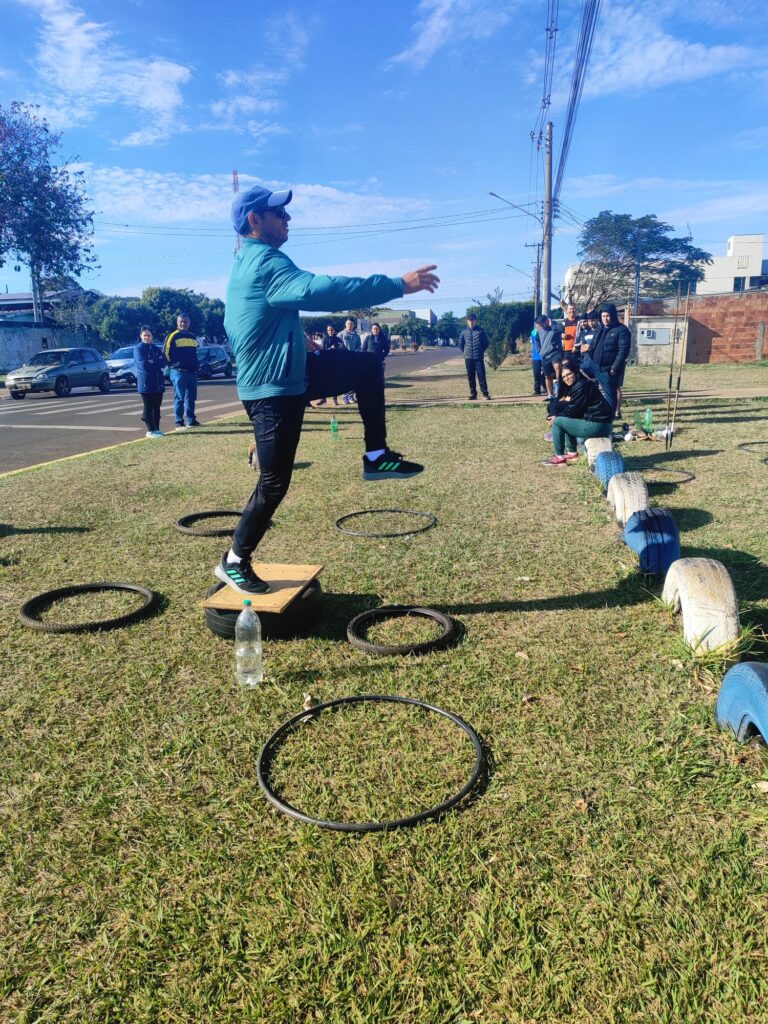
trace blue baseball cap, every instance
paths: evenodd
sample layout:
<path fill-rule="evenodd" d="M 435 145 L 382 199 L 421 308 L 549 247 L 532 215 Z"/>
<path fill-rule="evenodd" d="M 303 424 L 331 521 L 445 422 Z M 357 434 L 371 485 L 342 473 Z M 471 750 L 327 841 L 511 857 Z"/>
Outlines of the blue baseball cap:
<path fill-rule="evenodd" d="M 292 190 L 271 191 L 261 186 L 255 186 L 237 194 L 233 202 L 231 215 L 234 228 L 238 234 L 249 234 L 250 226 L 248 222 L 248 214 L 274 207 L 287 205 L 292 199 Z"/>

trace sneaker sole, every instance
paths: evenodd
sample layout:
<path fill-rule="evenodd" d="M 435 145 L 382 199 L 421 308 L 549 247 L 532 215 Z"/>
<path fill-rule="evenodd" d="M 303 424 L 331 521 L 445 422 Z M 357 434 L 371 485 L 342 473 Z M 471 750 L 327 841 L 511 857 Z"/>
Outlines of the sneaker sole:
<path fill-rule="evenodd" d="M 396 473 L 386 472 L 378 473 L 366 471 L 363 472 L 363 479 L 370 481 L 393 479 L 407 479 L 418 475 L 423 471 L 421 470 L 409 473 Z"/>
<path fill-rule="evenodd" d="M 246 597 L 262 594 L 269 592 L 269 587 L 266 583 L 263 590 L 246 590 L 239 587 L 224 571 L 219 564 L 214 570 L 214 575 L 223 583 L 238 593 Z"/>

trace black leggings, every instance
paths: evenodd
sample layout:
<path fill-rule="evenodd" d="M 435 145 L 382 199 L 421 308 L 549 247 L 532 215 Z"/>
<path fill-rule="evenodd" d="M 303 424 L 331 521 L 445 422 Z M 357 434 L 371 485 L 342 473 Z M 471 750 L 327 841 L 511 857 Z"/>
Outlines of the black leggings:
<path fill-rule="evenodd" d="M 307 354 L 308 387 L 304 394 L 242 401 L 254 429 L 260 473 L 258 483 L 245 508 L 233 535 L 232 550 L 240 557 L 250 556 L 262 538 L 274 513 L 288 491 L 307 401 L 353 391 L 357 396 L 358 408 L 364 427 L 366 452 L 386 448 L 386 435 L 383 368 L 380 358 L 375 353 L 354 353 L 343 349 Z"/>
<path fill-rule="evenodd" d="M 141 396 L 143 403 L 143 414 L 142 419 L 146 425 L 148 431 L 155 431 L 159 430 L 160 415 L 160 409 L 163 396 L 163 392 L 157 393 L 142 393 Z"/>

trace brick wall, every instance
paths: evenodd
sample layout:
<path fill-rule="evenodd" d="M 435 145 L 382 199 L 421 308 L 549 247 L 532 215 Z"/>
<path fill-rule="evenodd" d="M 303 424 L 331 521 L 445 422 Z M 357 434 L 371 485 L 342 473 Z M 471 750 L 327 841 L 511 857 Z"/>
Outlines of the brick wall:
<path fill-rule="evenodd" d="M 686 361 L 690 363 L 752 362 L 759 358 L 768 358 L 768 292 L 763 291 L 690 296 L 689 313 L 689 343 Z M 641 303 L 641 313 L 652 315 L 660 313 L 658 300 L 651 303 Z M 674 314 L 676 298 L 663 300 L 664 312 Z M 685 303 L 681 302 L 681 316 Z"/>

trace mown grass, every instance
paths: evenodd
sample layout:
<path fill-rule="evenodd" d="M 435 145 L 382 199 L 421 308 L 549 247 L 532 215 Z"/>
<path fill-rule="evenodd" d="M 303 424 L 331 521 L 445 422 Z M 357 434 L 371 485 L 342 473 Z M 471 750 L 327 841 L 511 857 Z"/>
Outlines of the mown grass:
<path fill-rule="evenodd" d="M 483 404 L 394 410 L 390 443 L 429 467 L 421 477 L 398 484 L 365 484 L 360 477 L 360 426 L 345 410 L 337 443 L 329 435 L 330 410 L 308 415 L 292 489 L 259 553 L 270 561 L 323 562 L 325 618 L 309 639 L 265 642 L 266 685 L 248 693 L 235 685 L 232 646 L 207 631 L 199 605 L 227 539 L 188 538 L 172 526 L 182 513 L 241 506 L 255 480 L 244 463 L 250 431 L 241 418 L 156 442 L 141 442 L 0 480 L 6 524 L 0 538 L 3 664 L 0 744 L 0 1018 L 4 1023 L 393 1022 L 400 1024 L 761 1021 L 768 992 L 768 801 L 752 787 L 768 769 L 763 751 L 739 746 L 713 723 L 713 695 L 697 684 L 678 652 L 681 625 L 657 600 L 661 587 L 639 577 L 598 486 L 582 466 L 546 471 L 542 407 Z M 408 831 L 352 837 L 297 825 L 268 806 L 256 782 L 260 744 L 311 695 L 317 701 L 366 692 L 401 694 L 440 704 L 474 724 L 493 754 L 488 789 L 460 812 Z M 682 487 L 663 480 L 651 488 L 654 501 L 674 510 L 686 554 L 719 558 L 732 573 L 746 623 L 768 628 L 767 467 L 739 442 L 767 439 L 764 400 L 711 400 L 682 406 L 674 449 L 642 442 L 623 447 L 629 469 L 687 469 L 697 478 Z M 399 708 L 388 714 L 322 716 L 284 748 L 276 767 L 287 792 L 321 810 L 375 817 L 436 798 L 464 776 L 468 748 L 450 725 Z M 16 609 L 31 594 L 68 583 L 117 578 L 151 585 L 164 596 L 163 614 L 129 628 L 101 634 L 49 636 L 23 628 Z M 349 618 L 381 602 L 439 607 L 458 618 L 465 629 L 458 646 L 420 658 L 375 657 L 355 650 L 343 639 Z M 396 506 L 433 512 L 439 525 L 426 533 L 384 540 L 345 537 L 332 527 L 336 517 L 353 510 Z M 425 374 L 428 393 L 448 393 L 457 382 Z"/>

